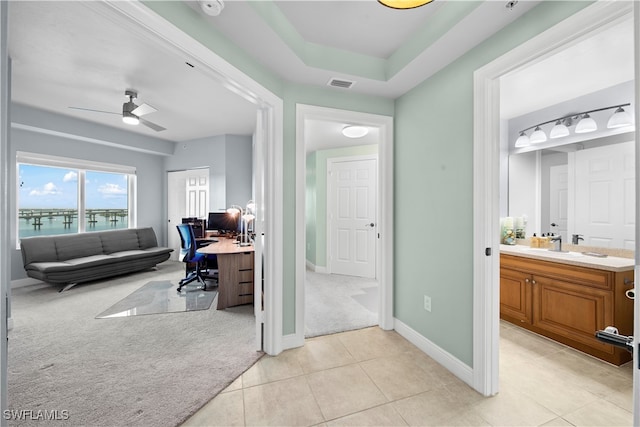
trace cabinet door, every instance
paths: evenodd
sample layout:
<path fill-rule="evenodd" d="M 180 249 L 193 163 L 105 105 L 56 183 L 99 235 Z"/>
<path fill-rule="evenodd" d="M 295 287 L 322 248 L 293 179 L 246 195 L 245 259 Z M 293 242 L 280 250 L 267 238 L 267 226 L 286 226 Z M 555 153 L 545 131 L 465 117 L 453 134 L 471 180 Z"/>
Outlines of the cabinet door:
<path fill-rule="evenodd" d="M 595 337 L 595 332 L 613 323 L 613 302 L 611 292 L 567 282 L 534 275 L 535 285 L 533 293 L 533 325 L 536 327 L 594 349 L 608 353 L 614 353 L 611 346 L 598 341 Z"/>
<path fill-rule="evenodd" d="M 512 322 L 531 323 L 532 319 L 532 300 L 531 275 L 510 269 L 502 268 L 500 274 L 500 310 L 501 318 Z"/>

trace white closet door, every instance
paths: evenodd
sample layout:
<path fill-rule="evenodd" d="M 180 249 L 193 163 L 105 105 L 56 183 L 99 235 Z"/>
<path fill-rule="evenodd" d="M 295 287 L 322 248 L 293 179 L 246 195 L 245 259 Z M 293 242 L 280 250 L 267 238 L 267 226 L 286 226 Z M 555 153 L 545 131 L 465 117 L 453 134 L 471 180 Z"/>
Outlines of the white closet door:
<path fill-rule="evenodd" d="M 328 202 L 328 215 L 330 235 L 330 243 L 329 264 L 331 273 L 364 277 L 375 278 L 376 264 L 376 229 L 377 160 L 373 159 L 361 160 L 330 162 L 328 170 L 329 175 Z"/>

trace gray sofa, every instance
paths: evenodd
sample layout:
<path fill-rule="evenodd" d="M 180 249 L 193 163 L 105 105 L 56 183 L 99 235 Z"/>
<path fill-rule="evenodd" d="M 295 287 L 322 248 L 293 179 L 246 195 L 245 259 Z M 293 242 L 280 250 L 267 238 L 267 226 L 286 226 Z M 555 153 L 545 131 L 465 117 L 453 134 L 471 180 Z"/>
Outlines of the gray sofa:
<path fill-rule="evenodd" d="M 154 229 L 148 228 L 127 229 L 54 236 L 49 236 L 25 238 L 21 240 L 21 249 L 24 268 L 28 276 L 52 284 L 67 285 L 63 290 L 69 288 L 75 284 L 148 269 L 168 259 L 173 249 L 158 246 Z"/>

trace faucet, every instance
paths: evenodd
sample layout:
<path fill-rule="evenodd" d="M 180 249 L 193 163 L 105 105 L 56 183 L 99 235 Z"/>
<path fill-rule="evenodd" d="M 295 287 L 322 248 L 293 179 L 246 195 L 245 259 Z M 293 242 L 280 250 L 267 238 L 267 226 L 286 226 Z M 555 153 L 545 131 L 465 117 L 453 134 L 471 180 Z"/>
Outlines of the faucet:
<path fill-rule="evenodd" d="M 549 250 L 558 252 L 562 252 L 562 236 L 560 235 L 556 235 L 558 236 L 554 236 L 550 237 L 550 241 L 554 242 L 554 248 Z M 555 244 L 557 241 L 557 245 Z"/>
<path fill-rule="evenodd" d="M 577 245 L 579 244 L 579 240 L 584 240 L 582 235 L 577 234 L 573 234 L 572 237 L 572 244 Z"/>

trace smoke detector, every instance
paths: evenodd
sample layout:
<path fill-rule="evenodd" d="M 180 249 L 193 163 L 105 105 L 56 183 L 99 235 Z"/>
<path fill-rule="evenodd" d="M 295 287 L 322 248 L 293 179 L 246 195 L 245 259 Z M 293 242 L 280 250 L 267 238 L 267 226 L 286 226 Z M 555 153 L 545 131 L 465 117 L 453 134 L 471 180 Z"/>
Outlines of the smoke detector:
<path fill-rule="evenodd" d="M 212 16 L 218 16 L 224 8 L 224 0 L 199 0 L 200 7 L 205 14 Z"/>

